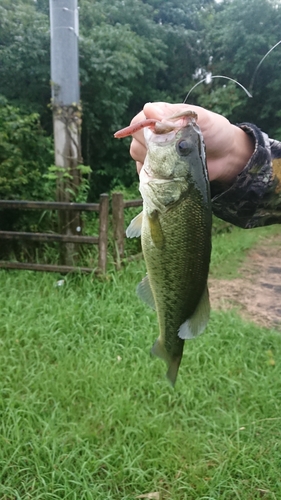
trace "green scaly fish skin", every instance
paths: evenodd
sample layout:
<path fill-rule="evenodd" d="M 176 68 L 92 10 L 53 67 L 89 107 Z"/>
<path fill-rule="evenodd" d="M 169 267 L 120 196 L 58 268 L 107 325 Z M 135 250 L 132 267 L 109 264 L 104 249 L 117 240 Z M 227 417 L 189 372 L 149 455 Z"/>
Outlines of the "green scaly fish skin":
<path fill-rule="evenodd" d="M 127 230 L 127 236 L 132 237 L 141 234 L 142 249 L 147 269 L 147 275 L 139 285 L 137 291 L 141 298 L 152 307 L 156 309 L 159 325 L 160 334 L 151 351 L 166 361 L 168 368 L 167 377 L 174 386 L 183 352 L 185 339 L 194 338 L 203 331 L 208 321 L 210 308 L 207 285 L 211 248 L 211 208 L 209 184 L 205 158 L 205 149 L 201 132 L 193 117 L 186 116 L 175 129 L 167 133 L 156 133 L 146 128 L 147 155 L 140 177 L 140 189 L 143 199 L 143 212 L 133 220 Z"/>

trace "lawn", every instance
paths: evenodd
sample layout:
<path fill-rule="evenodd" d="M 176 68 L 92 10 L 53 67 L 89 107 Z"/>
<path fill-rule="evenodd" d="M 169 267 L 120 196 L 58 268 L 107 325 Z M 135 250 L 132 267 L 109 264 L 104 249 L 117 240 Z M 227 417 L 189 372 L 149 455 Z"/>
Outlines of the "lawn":
<path fill-rule="evenodd" d="M 60 499 L 83 500 L 132 500 L 141 495 L 155 493 L 154 498 L 166 500 L 228 500 L 281 499 L 281 332 L 263 329 L 243 321 L 235 312 L 213 312 L 206 332 L 198 339 L 187 342 L 175 389 L 171 388 L 165 378 L 165 364 L 160 360 L 151 358 L 149 352 L 158 332 L 155 314 L 135 297 L 135 287 L 145 273 L 144 262 L 131 262 L 119 273 L 111 271 L 102 280 L 88 276 L 67 276 L 60 286 L 61 276 L 23 271 L 0 271 L 0 362 L 1 384 L 0 409 L 0 500 L 55 500 Z M 243 258 L 244 253 L 260 236 L 260 232 L 236 230 L 214 238 L 212 273 L 228 260 L 230 268 L 224 267 L 225 278 Z M 230 265 L 233 251 L 235 264 Z"/>

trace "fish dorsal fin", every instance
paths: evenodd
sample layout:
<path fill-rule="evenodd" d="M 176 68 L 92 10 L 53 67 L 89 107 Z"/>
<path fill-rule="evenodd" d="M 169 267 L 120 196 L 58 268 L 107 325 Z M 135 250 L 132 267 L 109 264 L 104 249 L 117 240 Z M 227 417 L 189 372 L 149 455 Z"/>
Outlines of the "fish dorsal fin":
<path fill-rule="evenodd" d="M 202 333 L 206 326 L 208 322 L 210 313 L 210 308 L 209 295 L 207 286 L 206 286 L 199 303 L 193 315 L 189 318 L 181 325 L 179 329 L 178 336 L 182 339 L 186 340 L 187 339 L 191 339 L 197 336 Z"/>
<path fill-rule="evenodd" d="M 141 236 L 142 222 L 143 216 L 143 212 L 142 212 L 136 216 L 130 223 L 126 231 L 126 236 L 129 238 L 139 237 Z"/>
<path fill-rule="evenodd" d="M 149 280 L 148 276 L 146 275 L 138 285 L 137 288 L 137 295 L 148 305 L 153 309 L 155 310 L 156 308 L 154 299 Z"/>

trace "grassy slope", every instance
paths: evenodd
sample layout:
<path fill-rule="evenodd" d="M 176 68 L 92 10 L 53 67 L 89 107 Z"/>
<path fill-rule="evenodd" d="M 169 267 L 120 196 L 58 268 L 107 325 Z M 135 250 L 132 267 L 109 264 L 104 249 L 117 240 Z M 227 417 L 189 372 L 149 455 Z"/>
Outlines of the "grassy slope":
<path fill-rule="evenodd" d="M 170 388 L 164 377 L 165 367 L 161 361 L 149 358 L 149 350 L 158 333 L 155 315 L 134 296 L 135 286 L 145 272 L 143 262 L 129 264 L 121 274 L 110 273 L 105 281 L 93 280 L 89 277 L 67 277 L 64 287 L 56 287 L 56 275 L 0 271 L 0 365 L 1 389 L 0 410 L 0 500 L 21 499 L 130 500 L 143 493 L 161 491 L 165 500 L 207 500 L 258 499 L 281 499 L 281 334 L 245 323 L 233 313 L 213 313 L 206 333 L 196 340 L 187 343 L 175 391 Z M 230 244 L 225 236 L 216 238 L 214 244 L 214 259 L 225 253 Z"/>
<path fill-rule="evenodd" d="M 260 242 L 262 243 L 275 235 L 280 234 L 280 225 L 274 225 L 266 227 L 253 229 L 249 230 L 242 230 L 239 228 L 232 226 L 230 233 L 223 233 L 213 239 L 213 246 L 211 264 L 211 273 L 214 277 L 231 279 L 237 277 L 238 269 L 242 262 L 248 250 L 253 247 L 256 243 Z"/>

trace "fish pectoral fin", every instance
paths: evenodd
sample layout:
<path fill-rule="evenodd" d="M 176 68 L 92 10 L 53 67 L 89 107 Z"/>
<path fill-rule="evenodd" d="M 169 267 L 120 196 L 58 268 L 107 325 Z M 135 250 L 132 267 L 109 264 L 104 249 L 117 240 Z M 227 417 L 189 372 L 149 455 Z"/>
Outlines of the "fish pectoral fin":
<path fill-rule="evenodd" d="M 179 329 L 178 336 L 182 339 L 186 340 L 187 339 L 191 339 L 201 334 L 205 328 L 208 322 L 210 313 L 210 308 L 209 295 L 207 286 L 206 286 L 199 303 L 193 315 L 189 318 L 181 325 Z"/>
<path fill-rule="evenodd" d="M 155 310 L 156 308 L 154 299 L 149 280 L 148 275 L 146 275 L 138 285 L 137 288 L 137 294 L 143 301 L 153 309 Z"/>
<path fill-rule="evenodd" d="M 165 348 L 162 343 L 158 338 L 155 342 L 151 350 L 151 353 L 156 356 L 164 360 L 168 366 L 168 370 L 166 374 L 167 377 L 172 386 L 174 387 L 177 377 L 178 371 L 181 361 L 182 356 L 175 357 L 173 358 L 169 356 Z"/>
<path fill-rule="evenodd" d="M 162 228 L 160 223 L 159 216 L 159 215 L 156 209 L 148 216 L 149 225 L 150 229 L 151 239 L 155 247 L 159 249 L 162 249 L 164 245 L 164 236 Z"/>
<path fill-rule="evenodd" d="M 129 238 L 139 237 L 141 236 L 142 222 L 143 216 L 143 212 L 142 212 L 136 216 L 130 223 L 126 231 L 126 236 Z"/>

